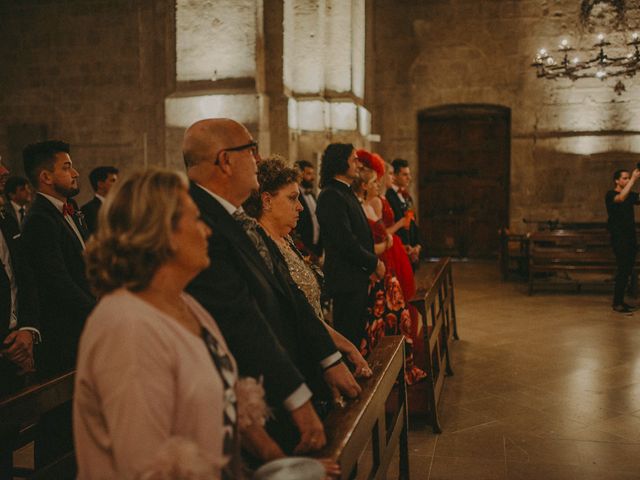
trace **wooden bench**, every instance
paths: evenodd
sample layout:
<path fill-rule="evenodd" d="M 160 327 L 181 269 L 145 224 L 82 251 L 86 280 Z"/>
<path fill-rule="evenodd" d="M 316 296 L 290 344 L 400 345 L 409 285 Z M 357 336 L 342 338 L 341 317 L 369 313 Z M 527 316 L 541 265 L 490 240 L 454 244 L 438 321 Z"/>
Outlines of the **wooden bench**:
<path fill-rule="evenodd" d="M 368 360 L 372 367 L 373 376 L 361 382 L 362 392 L 357 399 L 350 401 L 344 409 L 331 411 L 324 422 L 328 443 L 322 450 L 313 455 L 318 458 L 330 458 L 339 464 L 342 472 L 341 479 L 345 480 L 353 478 L 357 471 L 357 478 L 363 478 L 381 480 L 387 478 L 387 471 L 395 451 L 399 448 L 399 479 L 409 480 L 408 433 L 408 416 L 406 387 L 404 377 L 404 338 L 400 336 L 390 336 L 381 339 L 372 352 Z"/>
<path fill-rule="evenodd" d="M 503 281 L 508 281 L 509 273 L 514 272 L 526 278 L 528 274 L 528 236 L 525 234 L 519 234 L 513 233 L 507 228 L 500 228 L 498 232 L 499 236 L 500 244 L 498 261 Z"/>
<path fill-rule="evenodd" d="M 590 281 L 571 276 L 572 273 L 599 273 L 613 275 L 616 269 L 615 258 L 611 248 L 609 235 L 607 231 L 600 228 L 591 229 L 542 231 L 531 233 L 529 237 L 529 295 L 533 294 L 535 287 L 544 283 L 539 280 L 540 274 L 562 272 L 566 273 L 567 277 L 565 284 L 573 285 L 579 291 L 584 284 L 602 284 L 603 280 Z M 635 291 L 637 273 L 634 270 L 632 285 Z M 546 280 L 544 284 L 548 286 L 552 283 Z"/>
<path fill-rule="evenodd" d="M 439 434 L 442 430 L 438 416 L 438 404 L 444 385 L 445 377 L 453 375 L 450 354 L 450 345 L 453 339 L 458 340 L 457 324 L 451 258 L 443 258 L 434 265 L 425 281 L 425 285 L 411 301 L 421 314 L 423 323 L 422 327 L 424 338 L 424 355 L 427 377 L 424 381 L 412 386 L 409 390 L 409 405 L 411 413 L 426 413 L 429 417 L 434 432 Z"/>
<path fill-rule="evenodd" d="M 0 399 L 0 455 L 7 455 L 34 440 L 36 431 L 38 427 L 37 422 L 39 417 L 61 406 L 72 402 L 75 372 L 71 371 L 60 376 L 26 388 L 14 394 Z M 55 459 L 46 465 L 36 465 L 36 469 L 13 468 L 13 475 L 33 479 L 42 479 L 61 480 L 74 478 L 76 471 L 75 457 L 72 450 Z M 72 427 L 70 423 L 68 427 L 70 431 Z"/>

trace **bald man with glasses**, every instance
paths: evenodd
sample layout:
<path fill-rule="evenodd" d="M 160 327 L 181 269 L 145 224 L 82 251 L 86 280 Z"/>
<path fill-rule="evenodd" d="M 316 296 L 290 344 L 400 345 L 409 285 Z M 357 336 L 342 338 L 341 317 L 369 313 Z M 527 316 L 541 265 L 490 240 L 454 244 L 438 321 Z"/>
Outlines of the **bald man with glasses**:
<path fill-rule="evenodd" d="M 326 442 L 323 426 L 312 401 L 330 399 L 332 393 L 338 392 L 351 397 L 357 396 L 360 389 L 325 328 L 318 320 L 299 290 L 295 289 L 277 248 L 255 221 L 244 212 L 242 204 L 258 186 L 257 174 L 258 146 L 244 126 L 230 119 L 207 119 L 194 124 L 186 131 L 183 147 L 184 158 L 191 184 L 190 192 L 204 220 L 213 231 L 209 241 L 210 267 L 199 275 L 187 289 L 215 318 L 238 364 L 241 375 L 263 378 L 268 402 L 274 411 L 275 420 L 267 423 L 267 429 L 287 454 L 320 449 Z"/>

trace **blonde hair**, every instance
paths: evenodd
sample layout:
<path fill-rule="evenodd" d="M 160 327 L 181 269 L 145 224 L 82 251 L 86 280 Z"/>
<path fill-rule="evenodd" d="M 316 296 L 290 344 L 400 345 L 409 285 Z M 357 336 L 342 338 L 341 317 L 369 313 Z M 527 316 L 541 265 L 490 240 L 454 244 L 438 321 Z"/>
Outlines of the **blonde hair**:
<path fill-rule="evenodd" d="M 97 231 L 87 244 L 86 253 L 87 277 L 95 294 L 100 296 L 122 287 L 135 291 L 140 291 L 147 287 L 158 268 L 174 254 L 170 242 L 170 234 L 176 228 L 182 209 L 180 193 L 188 190 L 188 180 L 184 174 L 166 169 L 154 167 L 147 170 L 135 172 L 117 183 L 108 196 L 99 213 Z"/>

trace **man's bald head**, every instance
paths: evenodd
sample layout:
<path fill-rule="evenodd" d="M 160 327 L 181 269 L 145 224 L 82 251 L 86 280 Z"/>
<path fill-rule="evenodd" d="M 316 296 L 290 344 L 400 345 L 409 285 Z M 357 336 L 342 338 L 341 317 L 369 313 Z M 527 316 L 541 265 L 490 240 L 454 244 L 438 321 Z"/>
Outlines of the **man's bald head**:
<path fill-rule="evenodd" d="M 187 168 L 196 166 L 206 161 L 215 161 L 217 154 L 223 149 L 232 147 L 246 143 L 251 136 L 246 128 L 241 124 L 233 120 L 225 118 L 215 118 L 202 120 L 195 123 L 188 128 L 185 133 L 183 143 L 183 157 Z"/>

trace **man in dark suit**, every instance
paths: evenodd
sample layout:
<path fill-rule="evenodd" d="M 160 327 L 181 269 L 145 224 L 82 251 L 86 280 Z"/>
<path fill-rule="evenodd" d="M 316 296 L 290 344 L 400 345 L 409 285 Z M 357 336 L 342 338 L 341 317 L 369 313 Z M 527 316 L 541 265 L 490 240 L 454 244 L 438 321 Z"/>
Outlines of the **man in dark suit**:
<path fill-rule="evenodd" d="M 24 177 L 16 176 L 11 176 L 6 181 L 4 193 L 5 196 L 4 211 L 6 217 L 7 227 L 10 231 L 12 237 L 20 233 L 27 213 L 29 205 L 32 199 L 31 189 L 28 182 Z"/>
<path fill-rule="evenodd" d="M 24 169 L 37 193 L 24 223 L 22 238 L 23 247 L 28 254 L 38 289 L 39 303 L 41 308 L 40 325 L 43 336 L 38 367 L 40 373 L 48 375 L 74 368 L 78 341 L 84 323 L 95 302 L 86 279 L 83 255 L 87 233 L 78 212 L 73 211 L 67 199 L 78 193 L 78 173 L 72 166 L 68 144 L 56 141 L 47 141 L 30 145 L 24 149 Z"/>
<path fill-rule="evenodd" d="M 24 223 L 22 234 L 22 246 L 28 254 L 29 263 L 37 285 L 40 313 L 39 322 L 43 339 L 36 360 L 38 373 L 45 378 L 74 368 L 79 338 L 84 323 L 95 303 L 86 278 L 83 254 L 87 233 L 81 217 L 72 207 L 68 199 L 78 193 L 78 173 L 73 167 L 69 152 L 69 145 L 59 141 L 44 141 L 27 146 L 23 151 L 24 169 L 26 174 L 37 193 Z M 46 464 L 72 447 L 72 438 L 67 434 L 71 420 L 71 408 L 64 405 L 42 417 L 35 445 L 35 457 L 36 465 Z"/>
<path fill-rule="evenodd" d="M 111 188 L 117 180 L 119 170 L 112 166 L 101 166 L 92 170 L 89 175 L 90 182 L 95 194 L 94 198 L 85 204 L 81 209 L 87 228 L 89 234 L 93 234 L 97 227 L 97 219 L 99 210 Z"/>
<path fill-rule="evenodd" d="M 317 200 L 314 190 L 315 170 L 312 164 L 305 160 L 301 160 L 295 163 L 301 174 L 299 200 L 303 207 L 303 209 L 300 213 L 297 225 L 295 229 L 295 235 L 303 245 L 305 251 L 318 259 L 322 254 L 322 246 L 320 238 L 320 229 L 316 214 Z"/>
<path fill-rule="evenodd" d="M 257 145 L 245 127 L 230 119 L 208 119 L 195 123 L 186 131 L 183 148 L 184 157 L 191 183 L 190 192 L 204 219 L 213 232 L 208 242 L 211 266 L 194 279 L 187 289 L 215 318 L 237 362 L 242 375 L 263 377 L 267 400 L 274 409 L 276 420 L 266 427 L 287 453 L 314 450 L 322 447 L 326 441 L 323 427 L 311 402 L 312 389 L 321 388 L 321 383 L 350 396 L 358 395 L 359 388 L 326 331 L 298 290 L 292 289 L 278 259 L 277 248 L 240 206 L 257 187 L 256 163 L 258 159 Z"/>
<path fill-rule="evenodd" d="M 327 293 L 333 300 L 333 313 L 334 327 L 358 347 L 365 331 L 369 276 L 374 273 L 380 278 L 384 277 L 385 267 L 375 254 L 372 233 L 362 208 L 351 187 L 351 183 L 358 176 L 361 166 L 357 158 L 355 148 L 350 144 L 331 144 L 325 150 L 322 161 L 321 174 L 321 192 L 318 199 L 317 212 L 325 255 L 324 271 Z"/>
<path fill-rule="evenodd" d="M 412 211 L 413 207 L 413 202 L 408 190 L 412 178 L 408 161 L 403 159 L 396 159 L 392 162 L 393 170 L 393 186 L 387 190 L 385 195 L 394 213 L 395 221 L 404 218 L 408 211 Z M 397 231 L 397 235 L 401 238 L 412 264 L 414 271 L 419 262 L 421 250 L 421 242 L 418 227 L 413 217 L 411 219 L 409 228 L 402 228 Z"/>
<path fill-rule="evenodd" d="M 1 215 L 0 220 L 0 375 L 0 396 L 24 386 L 24 375 L 34 370 L 34 357 L 33 352 L 34 344 L 39 343 L 40 337 L 38 322 L 38 302 L 35 285 L 19 242 L 19 235 L 13 236 L 13 228 L 9 223 L 7 215 Z"/>

